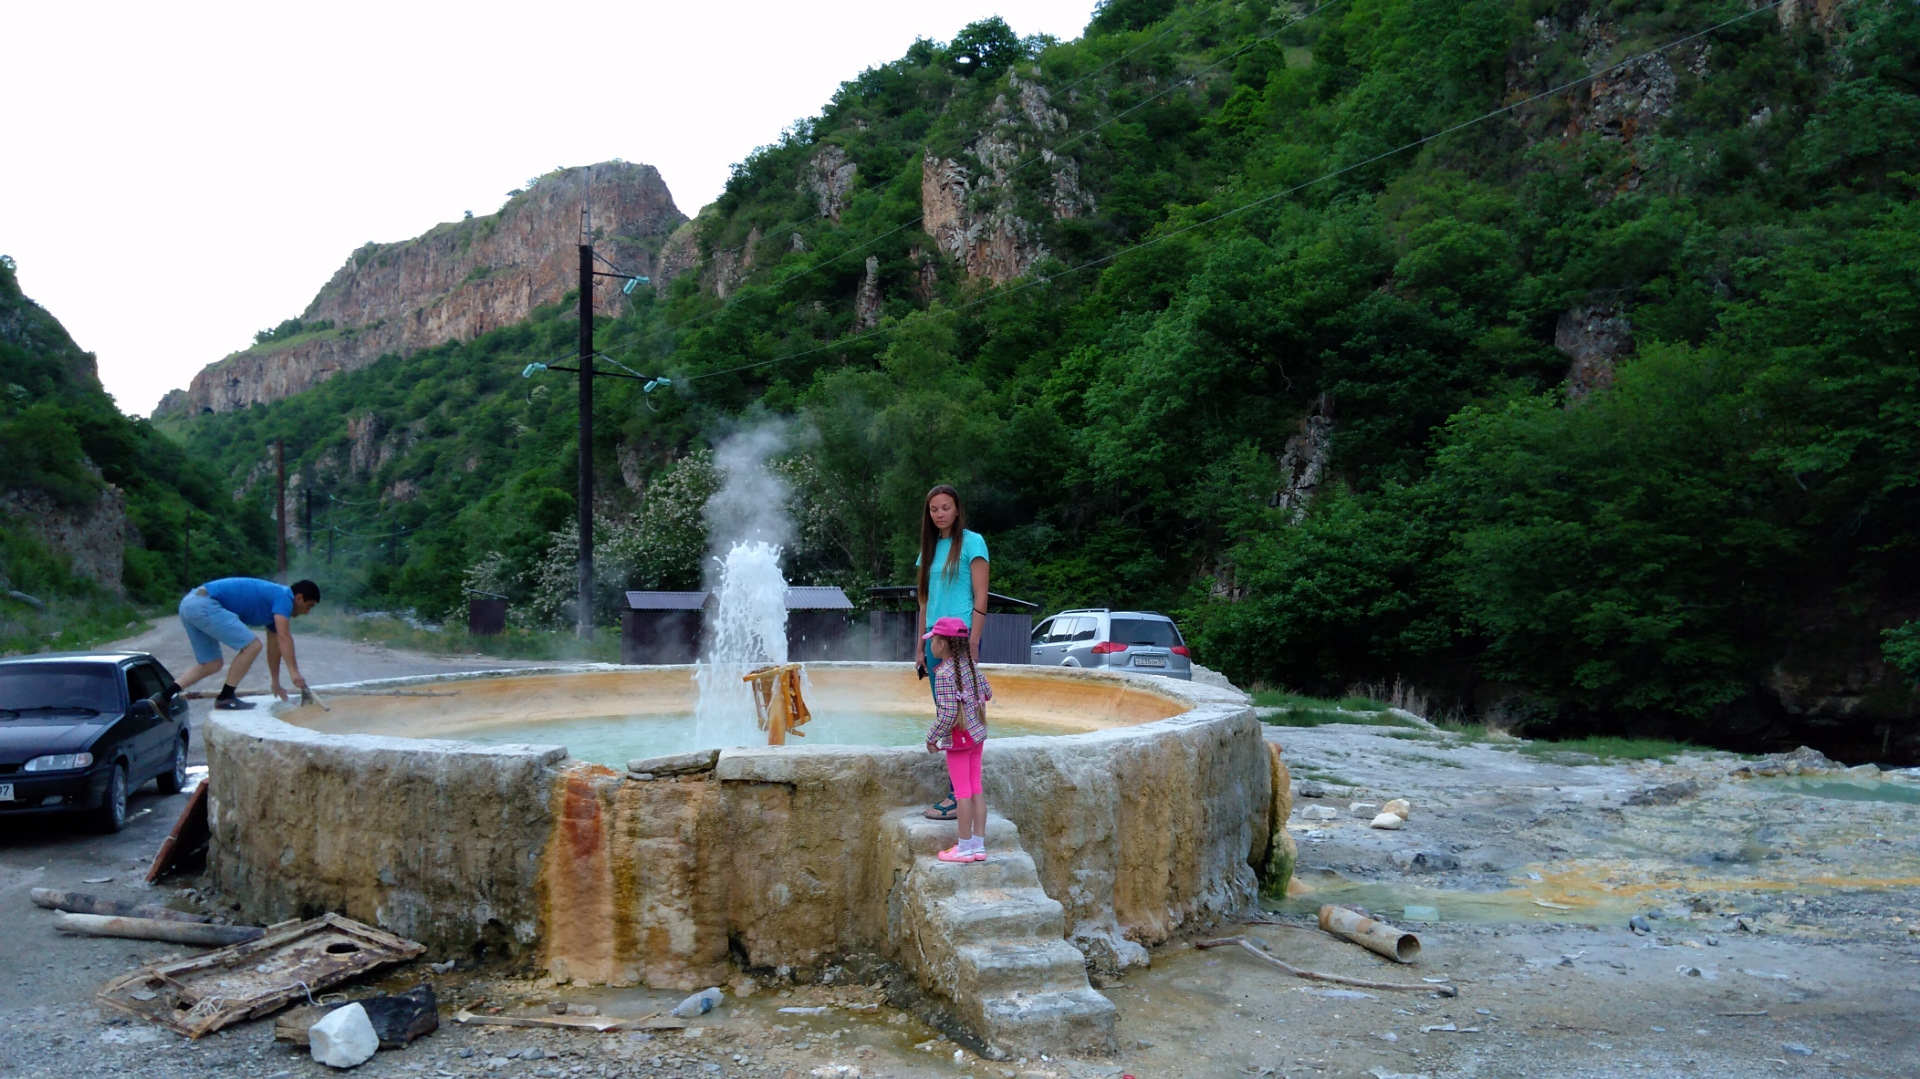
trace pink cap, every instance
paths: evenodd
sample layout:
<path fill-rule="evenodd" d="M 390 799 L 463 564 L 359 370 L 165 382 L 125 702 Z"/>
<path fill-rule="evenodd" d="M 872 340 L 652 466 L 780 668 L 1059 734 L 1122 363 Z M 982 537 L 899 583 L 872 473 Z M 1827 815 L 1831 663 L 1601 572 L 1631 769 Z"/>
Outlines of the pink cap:
<path fill-rule="evenodd" d="M 956 617 L 948 617 L 938 618 L 929 631 L 922 636 L 923 641 L 935 636 L 952 637 L 970 637 L 970 629 L 966 622 Z"/>

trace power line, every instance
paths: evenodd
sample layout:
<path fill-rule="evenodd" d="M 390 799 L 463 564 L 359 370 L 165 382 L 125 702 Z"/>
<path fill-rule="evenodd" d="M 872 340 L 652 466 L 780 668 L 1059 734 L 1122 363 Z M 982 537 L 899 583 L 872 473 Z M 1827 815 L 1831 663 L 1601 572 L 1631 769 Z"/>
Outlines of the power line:
<path fill-rule="evenodd" d="M 1046 284 L 1082 270 L 1096 267 L 1320 184 L 1552 96 L 1686 44 L 1778 7 L 1785 0 L 1771 0 L 1767 3 L 1656 48 L 1629 57 L 1614 64 L 1388 150 L 1155 237 L 1052 274 L 1029 278 L 1023 283 L 929 315 L 951 315 Z M 685 376 L 680 380 L 686 382 L 753 369 L 839 347 L 891 332 L 893 327 L 885 326 L 782 356 L 725 369 Z"/>

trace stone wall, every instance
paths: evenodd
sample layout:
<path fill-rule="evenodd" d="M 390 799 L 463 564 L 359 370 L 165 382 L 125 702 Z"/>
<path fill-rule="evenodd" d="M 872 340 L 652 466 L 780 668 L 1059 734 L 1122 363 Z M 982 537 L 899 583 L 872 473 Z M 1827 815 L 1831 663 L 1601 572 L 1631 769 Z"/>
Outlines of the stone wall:
<path fill-rule="evenodd" d="M 819 745 L 725 750 L 708 773 L 649 780 L 568 758 L 556 747 L 501 747 L 305 730 L 276 718 L 219 714 L 209 727 L 215 880 L 248 917 L 271 920 L 330 908 L 426 942 L 438 954 L 469 954 L 478 944 L 537 959 L 557 976 L 601 983 L 695 989 L 724 979 L 734 955 L 751 967 L 811 974 L 842 953 L 887 949 L 886 897 L 892 882 L 878 827 L 886 813 L 929 801 L 944 790 L 944 761 L 919 749 Z M 988 667 L 1012 699 L 1025 691 L 1051 709 L 1065 693 L 1085 690 L 1088 706 L 1127 716 L 1176 714 L 1169 718 L 1066 736 L 989 739 L 984 770 L 990 808 L 1015 822 L 1047 893 L 1066 907 L 1069 938 L 1101 966 L 1144 962 L 1144 947 L 1245 908 L 1259 889 L 1253 866 L 1267 864 L 1273 833 L 1272 764 L 1257 721 L 1241 694 L 1213 687 L 1081 671 Z M 620 668 L 583 668 L 586 683 L 617 680 Z"/>

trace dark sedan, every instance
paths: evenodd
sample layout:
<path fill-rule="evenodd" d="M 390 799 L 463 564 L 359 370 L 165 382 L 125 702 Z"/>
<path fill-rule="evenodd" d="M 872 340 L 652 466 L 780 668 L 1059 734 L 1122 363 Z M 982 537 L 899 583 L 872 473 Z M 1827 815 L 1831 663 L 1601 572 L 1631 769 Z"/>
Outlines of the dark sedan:
<path fill-rule="evenodd" d="M 164 697 L 172 675 L 147 653 L 121 652 L 92 654 L 49 654 L 0 660 L 0 820 L 47 813 L 86 813 L 101 830 L 117 831 L 126 823 L 128 792 L 152 778 L 162 794 L 177 793 L 185 783 L 189 730 L 187 701 L 182 696 Z"/>

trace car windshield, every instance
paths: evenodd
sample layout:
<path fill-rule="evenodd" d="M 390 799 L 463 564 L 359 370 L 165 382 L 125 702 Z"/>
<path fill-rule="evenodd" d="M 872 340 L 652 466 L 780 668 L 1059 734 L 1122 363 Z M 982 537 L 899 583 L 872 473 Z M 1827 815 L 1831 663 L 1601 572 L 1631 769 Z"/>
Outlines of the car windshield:
<path fill-rule="evenodd" d="M 1174 624 L 1167 620 L 1123 618 L 1115 618 L 1111 622 L 1111 641 L 1118 643 L 1172 648 L 1183 643 Z"/>
<path fill-rule="evenodd" d="M 81 710 L 102 713 L 116 711 L 121 707 L 116 667 L 104 664 L 79 664 L 33 663 L 0 666 L 0 712 L 22 712 L 32 710 Z"/>

